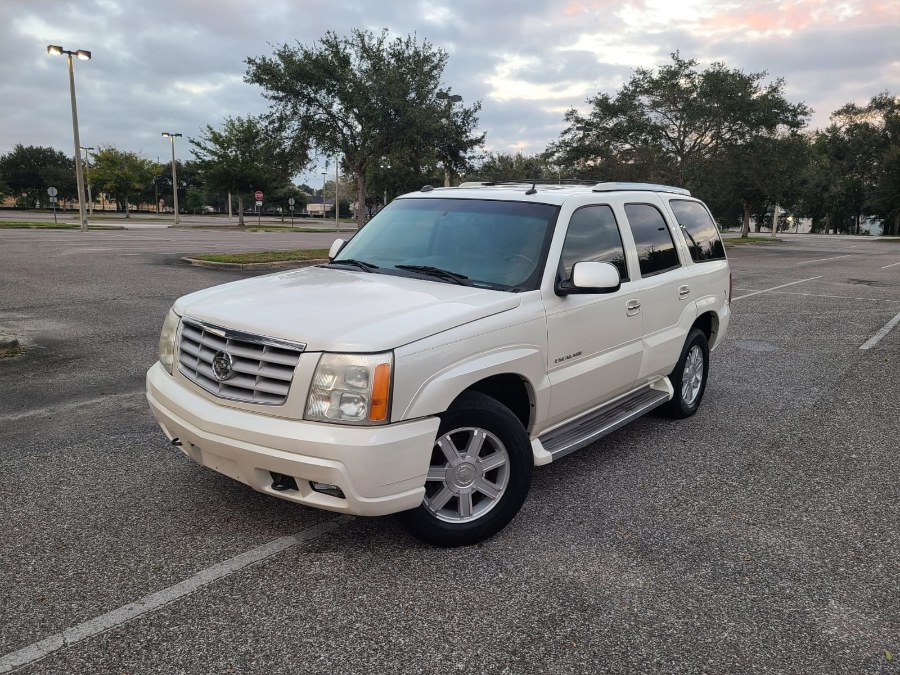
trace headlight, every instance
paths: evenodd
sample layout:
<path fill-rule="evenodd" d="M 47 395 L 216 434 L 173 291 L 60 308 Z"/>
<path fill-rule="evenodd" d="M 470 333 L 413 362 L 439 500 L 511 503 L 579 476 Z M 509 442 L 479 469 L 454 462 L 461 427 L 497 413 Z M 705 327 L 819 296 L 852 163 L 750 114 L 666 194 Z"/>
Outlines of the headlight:
<path fill-rule="evenodd" d="M 388 352 L 379 354 L 322 354 L 314 374 L 307 401 L 305 419 L 315 421 L 365 425 L 388 423 L 391 394 L 393 354 Z"/>
<path fill-rule="evenodd" d="M 159 343 L 159 361 L 170 374 L 172 373 L 175 359 L 176 347 L 176 337 L 180 321 L 180 317 L 171 308 L 165 319 L 161 333 Z"/>

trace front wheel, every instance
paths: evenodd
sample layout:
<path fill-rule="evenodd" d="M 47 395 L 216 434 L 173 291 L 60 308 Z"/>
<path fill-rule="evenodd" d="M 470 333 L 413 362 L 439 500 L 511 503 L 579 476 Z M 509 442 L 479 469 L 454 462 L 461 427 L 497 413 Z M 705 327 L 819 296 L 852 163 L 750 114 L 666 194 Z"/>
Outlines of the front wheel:
<path fill-rule="evenodd" d="M 460 397 L 442 419 L 434 446 L 425 486 L 426 494 L 419 508 L 399 514 L 402 522 L 414 536 L 426 542 L 441 546 L 461 546 L 474 544 L 495 534 L 510 522 L 523 504 L 530 487 L 533 459 L 528 437 L 521 423 L 510 410 L 492 398 L 477 392 L 468 392 Z"/>
<path fill-rule="evenodd" d="M 697 411 L 704 394 L 708 378 L 709 352 L 708 342 L 704 333 L 698 329 L 693 329 L 689 334 L 681 355 L 674 370 L 669 377 L 675 391 L 673 399 L 663 406 L 661 410 L 666 415 L 673 418 L 685 418 L 691 416 Z"/>

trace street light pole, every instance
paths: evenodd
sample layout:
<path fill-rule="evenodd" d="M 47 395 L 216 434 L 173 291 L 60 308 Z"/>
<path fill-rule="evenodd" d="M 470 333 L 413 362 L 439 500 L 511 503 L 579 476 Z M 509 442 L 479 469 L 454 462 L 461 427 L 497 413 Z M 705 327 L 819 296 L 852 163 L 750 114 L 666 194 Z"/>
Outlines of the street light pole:
<path fill-rule="evenodd" d="M 322 171 L 323 179 L 323 188 L 322 192 L 323 208 L 323 224 L 326 217 L 325 200 L 325 186 L 327 171 Z"/>
<path fill-rule="evenodd" d="M 88 202 L 89 215 L 92 219 L 93 216 L 93 203 L 91 189 L 91 183 L 89 175 L 89 151 L 94 151 L 95 148 L 91 147 L 82 147 L 80 149 L 85 151 L 85 161 L 84 166 L 86 182 Z"/>
<path fill-rule="evenodd" d="M 87 219 L 85 215 L 84 200 L 84 181 L 82 170 L 78 121 L 75 89 L 73 56 L 81 60 L 91 60 L 91 52 L 87 50 L 64 50 L 60 45 L 47 45 L 47 54 L 56 55 L 67 54 L 69 76 L 75 155 L 76 179 L 78 194 L 80 223 L 82 232 L 87 232 Z"/>
<path fill-rule="evenodd" d="M 451 95 L 447 92 L 443 91 L 436 92 L 436 98 L 448 101 L 447 114 L 448 127 L 451 119 L 452 104 L 463 101 L 461 95 Z M 444 187 L 450 187 L 450 180 L 449 171 L 446 158 L 444 160 Z"/>
<path fill-rule="evenodd" d="M 172 168 L 173 196 L 174 216 L 174 224 L 177 225 L 180 223 L 179 215 L 177 181 L 175 158 L 175 137 L 182 137 L 182 133 L 162 132 L 161 136 L 170 138 L 171 146 Z"/>

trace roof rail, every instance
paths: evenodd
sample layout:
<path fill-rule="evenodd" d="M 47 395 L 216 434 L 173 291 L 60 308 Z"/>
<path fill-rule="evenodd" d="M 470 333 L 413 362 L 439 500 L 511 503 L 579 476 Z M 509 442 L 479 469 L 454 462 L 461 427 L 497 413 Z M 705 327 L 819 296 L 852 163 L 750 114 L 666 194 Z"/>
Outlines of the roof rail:
<path fill-rule="evenodd" d="M 666 192 L 687 196 L 691 196 L 690 191 L 684 188 L 655 184 L 631 182 L 603 182 L 593 185 L 592 192 L 627 191 L 643 191 Z"/>
<path fill-rule="evenodd" d="M 522 179 L 511 179 L 463 182 L 458 187 L 462 188 L 504 186 L 544 186 L 548 187 L 559 186 L 594 186 L 596 181 L 590 181 L 570 179 L 554 179 L 550 178 L 542 179 L 534 179 L 524 178 Z"/>

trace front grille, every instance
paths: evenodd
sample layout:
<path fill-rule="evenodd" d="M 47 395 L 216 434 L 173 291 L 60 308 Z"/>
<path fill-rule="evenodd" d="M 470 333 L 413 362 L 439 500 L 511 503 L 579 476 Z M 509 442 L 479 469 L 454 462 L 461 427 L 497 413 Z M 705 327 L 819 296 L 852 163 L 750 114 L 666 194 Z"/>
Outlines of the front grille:
<path fill-rule="evenodd" d="M 179 369 L 184 376 L 207 391 L 219 397 L 238 401 L 271 405 L 282 405 L 287 397 L 295 368 L 304 349 L 304 344 L 244 333 L 220 327 L 195 319 L 185 317 L 182 321 L 178 358 Z M 214 357 L 221 351 L 231 356 L 232 374 L 221 382 L 216 376 L 213 367 Z"/>

